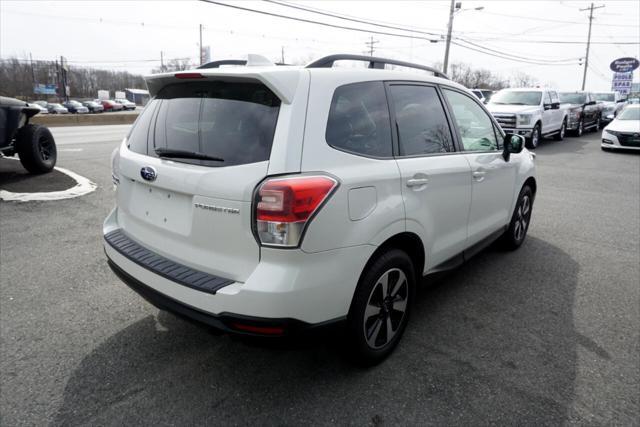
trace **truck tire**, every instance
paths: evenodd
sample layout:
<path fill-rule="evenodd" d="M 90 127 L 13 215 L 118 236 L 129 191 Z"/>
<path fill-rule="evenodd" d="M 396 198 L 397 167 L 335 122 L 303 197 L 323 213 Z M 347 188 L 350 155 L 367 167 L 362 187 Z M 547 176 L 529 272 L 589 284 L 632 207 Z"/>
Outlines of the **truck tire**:
<path fill-rule="evenodd" d="M 527 140 L 526 144 L 527 148 L 532 149 L 536 149 L 539 144 L 541 137 L 541 128 L 539 123 L 537 123 L 534 127 L 532 132 L 532 136 Z"/>
<path fill-rule="evenodd" d="M 564 138 L 566 131 L 566 119 L 564 119 L 560 129 L 558 133 L 555 136 L 554 134 L 554 139 L 558 141 L 562 141 Z"/>
<path fill-rule="evenodd" d="M 16 139 L 17 153 L 24 168 L 31 173 L 36 174 L 40 174 L 49 172 L 54 168 L 57 158 L 57 152 L 54 139 L 48 128 L 38 125 L 29 124 L 19 129 Z"/>

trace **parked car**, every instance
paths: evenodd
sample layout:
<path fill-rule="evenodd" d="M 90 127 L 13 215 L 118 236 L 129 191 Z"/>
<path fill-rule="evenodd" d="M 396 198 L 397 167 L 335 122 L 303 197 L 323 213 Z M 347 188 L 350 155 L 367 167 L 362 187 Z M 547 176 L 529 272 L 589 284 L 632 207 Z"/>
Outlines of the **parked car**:
<path fill-rule="evenodd" d="M 521 135 L 527 137 L 527 147 L 535 149 L 542 138 L 552 136 L 557 140 L 564 140 L 567 123 L 567 110 L 561 107 L 557 91 L 548 89 L 530 88 L 509 88 L 500 90 L 493 95 L 487 106 L 502 128 L 507 132 Z"/>
<path fill-rule="evenodd" d="M 0 153 L 4 156 L 13 156 L 17 153 L 21 163 L 30 173 L 39 174 L 51 171 L 55 165 L 57 157 L 57 152 L 54 139 L 49 130 L 45 126 L 29 124 L 30 118 L 39 113 L 40 108 L 14 98 L 0 97 Z"/>
<path fill-rule="evenodd" d="M 626 101 L 626 99 L 622 97 L 622 95 L 617 92 L 598 92 L 593 94 L 596 100 L 602 102 L 603 104 L 602 120 L 604 123 L 608 123 L 612 121 L 622 109 Z"/>
<path fill-rule="evenodd" d="M 393 350 L 406 326 L 417 283 L 423 275 L 453 267 L 497 238 L 508 248 L 517 249 L 525 240 L 537 187 L 533 154 L 524 149 L 524 137 L 505 134 L 482 103 L 471 92 L 431 67 L 366 56 L 336 55 L 320 59 L 301 69 L 265 65 L 267 58 L 250 55 L 246 65 L 261 63 L 261 68 L 209 68 L 152 75 L 145 78 L 152 97 L 125 140 L 112 154 L 112 174 L 118 206 L 107 216 L 103 229 L 105 250 L 110 267 L 125 283 L 155 305 L 233 333 L 260 336 L 283 336 L 338 322 L 344 323 L 353 350 L 365 364 L 379 362 Z M 334 61 L 346 59 L 370 64 L 364 69 L 332 68 Z M 435 74 L 379 69 L 388 64 L 427 70 Z"/>
<path fill-rule="evenodd" d="M 601 147 L 603 150 L 616 149 L 621 149 L 640 150 L 640 105 L 636 104 L 630 104 L 625 107 L 617 116 L 614 120 L 605 127 L 602 132 L 602 140 Z"/>
<path fill-rule="evenodd" d="M 94 113 L 100 113 L 104 112 L 104 108 L 101 103 L 98 103 L 94 101 L 86 101 L 81 104 L 87 108 L 88 108 L 89 112 Z"/>
<path fill-rule="evenodd" d="M 491 97 L 495 92 L 496 91 L 485 89 L 473 89 L 472 91 L 484 104 L 488 103 Z"/>
<path fill-rule="evenodd" d="M 34 102 L 35 103 L 28 103 L 28 106 L 31 107 L 37 108 L 39 110 L 37 114 L 43 115 L 44 114 L 49 114 L 48 109 L 43 106 L 39 104 Z"/>
<path fill-rule="evenodd" d="M 115 99 L 115 102 L 120 104 L 122 105 L 124 110 L 135 110 L 136 108 L 136 104 L 126 99 Z"/>
<path fill-rule="evenodd" d="M 48 103 L 46 107 L 48 110 L 50 114 L 68 114 L 69 112 L 67 108 L 66 108 L 62 105 L 58 103 Z"/>
<path fill-rule="evenodd" d="M 582 136 L 585 130 L 590 129 L 597 132 L 601 126 L 601 118 L 603 110 L 603 106 L 602 102 L 596 101 L 592 93 L 583 91 L 577 91 L 575 92 L 560 92 L 559 95 L 562 106 L 567 109 L 567 130 L 577 136 Z"/>
<path fill-rule="evenodd" d="M 63 104 L 63 106 L 70 112 L 68 113 L 79 114 L 85 114 L 89 113 L 89 109 L 81 103 L 77 101 L 73 100 L 71 100 Z"/>
<path fill-rule="evenodd" d="M 40 106 L 46 108 L 48 103 L 45 101 L 37 100 L 39 101 L 33 101 L 33 104 L 39 105 Z"/>
<path fill-rule="evenodd" d="M 112 100 L 103 100 L 102 99 L 101 104 L 103 107 L 105 112 L 122 111 L 124 107 L 123 106 L 123 105 L 116 102 Z"/>

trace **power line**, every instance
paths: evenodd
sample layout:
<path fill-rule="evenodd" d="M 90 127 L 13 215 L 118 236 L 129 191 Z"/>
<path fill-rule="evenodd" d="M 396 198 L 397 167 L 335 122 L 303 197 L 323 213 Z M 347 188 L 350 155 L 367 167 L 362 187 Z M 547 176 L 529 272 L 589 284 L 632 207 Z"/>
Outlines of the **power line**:
<path fill-rule="evenodd" d="M 285 15 L 275 13 L 266 11 L 248 8 L 236 5 L 228 4 L 210 0 L 199 0 L 202 2 L 235 9 L 271 16 L 295 21 L 309 23 L 324 26 L 346 30 L 377 34 L 398 37 L 413 39 L 419 39 L 437 42 L 437 40 L 426 38 L 426 37 L 401 34 L 384 32 L 375 30 L 371 30 L 353 27 L 349 27 L 340 25 L 317 21 Z"/>
<path fill-rule="evenodd" d="M 525 63 L 537 65 L 563 66 L 577 64 L 577 62 L 557 63 L 553 63 L 538 61 L 524 60 L 519 58 L 515 58 L 499 54 L 493 53 L 463 44 L 459 42 L 452 40 L 452 44 L 477 52 L 485 54 L 491 56 L 516 62 L 520 62 Z"/>
<path fill-rule="evenodd" d="M 543 18 L 538 18 L 530 16 L 514 15 L 507 14 L 496 12 L 485 11 L 484 13 L 499 16 L 514 18 L 529 20 L 539 21 L 544 22 L 551 22 L 569 24 L 584 24 L 584 22 L 576 21 L 571 21 L 559 20 Z M 627 27 L 636 28 L 640 27 L 640 25 L 611 24 L 605 23 L 595 23 L 594 25 L 602 26 L 619 27 Z"/>
<path fill-rule="evenodd" d="M 326 11 L 318 9 L 312 9 L 300 6 L 273 0 L 264 0 L 262 1 L 307 12 L 335 18 L 353 22 L 362 23 L 368 25 L 397 30 L 422 34 L 440 36 L 443 34 L 416 30 L 409 29 L 405 26 L 404 28 L 399 26 L 376 23 L 372 21 L 342 16 Z"/>

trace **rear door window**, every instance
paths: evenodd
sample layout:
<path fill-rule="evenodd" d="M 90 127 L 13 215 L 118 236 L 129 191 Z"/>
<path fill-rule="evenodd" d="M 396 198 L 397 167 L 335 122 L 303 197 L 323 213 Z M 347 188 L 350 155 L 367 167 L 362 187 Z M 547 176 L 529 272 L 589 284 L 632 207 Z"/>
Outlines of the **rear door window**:
<path fill-rule="evenodd" d="M 256 82 L 189 82 L 168 85 L 159 92 L 154 101 L 158 104 L 155 124 L 141 121 L 140 126 L 150 129 L 147 155 L 156 156 L 154 148 L 165 148 L 199 153 L 209 156 L 224 159 L 222 161 L 176 158 L 170 158 L 175 161 L 208 166 L 232 166 L 269 160 L 280 104 L 279 98 L 265 86 Z"/>
<path fill-rule="evenodd" d="M 388 107 L 383 83 L 378 81 L 344 85 L 335 89 L 330 108 L 325 136 L 327 143 L 334 148 L 356 154 L 374 157 L 392 157 L 392 143 L 390 121 Z"/>
<path fill-rule="evenodd" d="M 445 153 L 454 151 L 452 135 L 441 101 L 435 88 L 430 86 L 410 85 L 391 85 L 390 90 L 398 131 L 400 155 L 405 156 L 412 156 Z"/>

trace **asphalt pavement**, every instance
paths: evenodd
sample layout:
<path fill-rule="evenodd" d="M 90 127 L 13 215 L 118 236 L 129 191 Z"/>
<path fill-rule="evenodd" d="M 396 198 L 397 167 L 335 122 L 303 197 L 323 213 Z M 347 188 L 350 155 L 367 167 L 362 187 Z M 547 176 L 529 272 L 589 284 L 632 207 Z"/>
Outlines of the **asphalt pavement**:
<path fill-rule="evenodd" d="M 506 253 L 490 248 L 439 280 L 429 280 L 420 288 L 407 332 L 394 354 L 381 365 L 367 369 L 356 367 L 344 356 L 338 335 L 290 343 L 268 344 L 229 337 L 158 311 L 127 288 L 108 269 L 102 247 L 101 223 L 114 204 L 109 157 L 127 131 L 128 125 L 52 129 L 59 145 L 59 165 L 82 175 L 99 185 L 96 191 L 80 198 L 52 202 L 0 203 L 0 425 L 124 425 L 258 424 L 453 425 L 556 425 L 566 423 L 597 425 L 638 425 L 640 421 L 640 154 L 601 152 L 598 133 L 559 142 L 545 140 L 537 151 L 539 189 L 528 239 L 518 251 Z"/>

